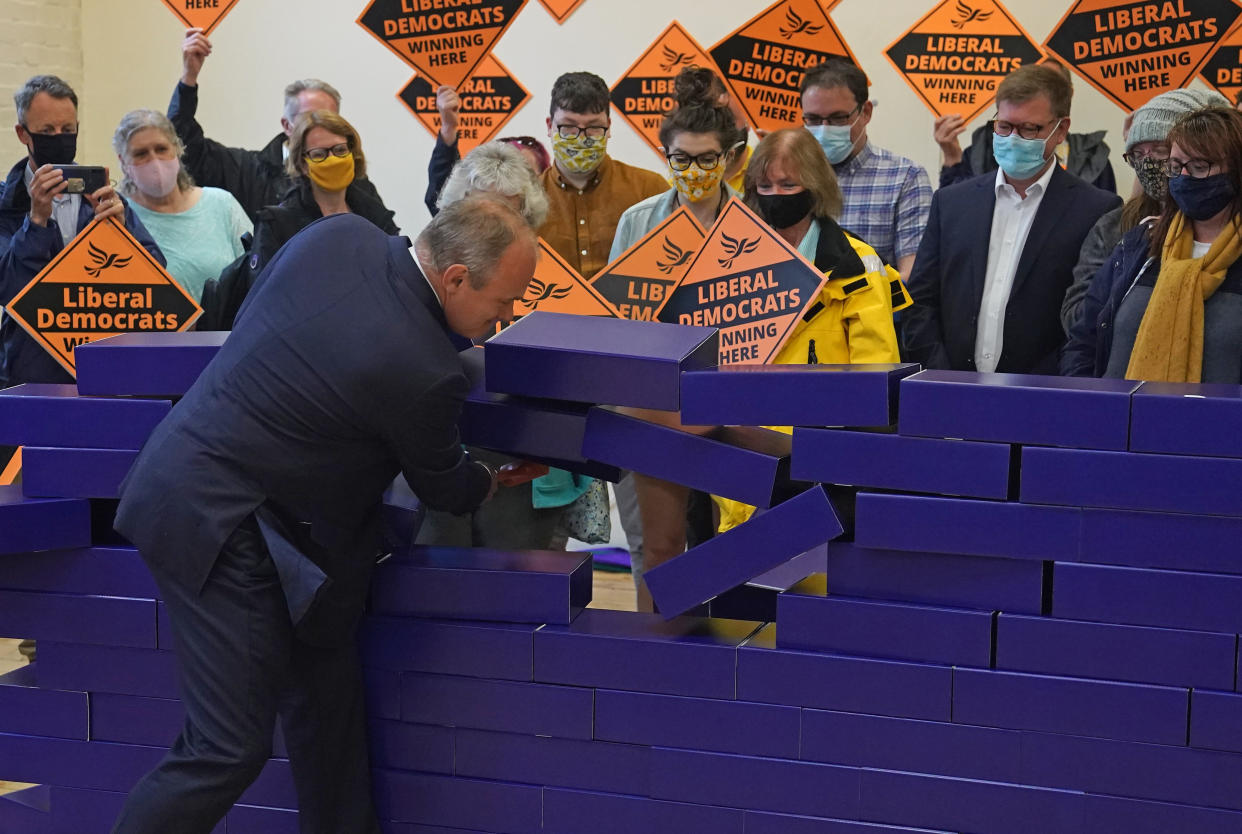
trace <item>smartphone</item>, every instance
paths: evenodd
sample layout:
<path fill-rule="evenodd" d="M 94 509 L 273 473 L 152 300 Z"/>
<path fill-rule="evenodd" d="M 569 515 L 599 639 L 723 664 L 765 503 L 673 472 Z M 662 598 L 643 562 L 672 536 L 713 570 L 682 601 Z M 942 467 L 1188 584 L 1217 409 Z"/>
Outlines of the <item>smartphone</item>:
<path fill-rule="evenodd" d="M 56 169 L 61 171 L 68 185 L 64 193 L 77 194 L 91 194 L 108 184 L 108 168 L 100 166 L 56 165 Z"/>

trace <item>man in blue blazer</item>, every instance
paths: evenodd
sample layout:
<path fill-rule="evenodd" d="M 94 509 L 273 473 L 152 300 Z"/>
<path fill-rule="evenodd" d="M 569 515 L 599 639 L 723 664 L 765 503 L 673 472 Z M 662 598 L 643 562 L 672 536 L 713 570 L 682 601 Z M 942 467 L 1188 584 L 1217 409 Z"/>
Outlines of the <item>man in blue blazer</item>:
<path fill-rule="evenodd" d="M 113 831 L 123 834 L 208 834 L 265 765 L 279 713 L 296 785 L 303 832 L 375 834 L 379 831 L 371 801 L 361 676 L 353 638 L 380 545 L 381 494 L 400 472 L 427 507 L 458 513 L 476 508 L 495 489 L 495 473 L 464 455 L 456 424 L 468 386 L 453 337 L 481 338 L 512 318 L 514 302 L 523 296 L 536 263 L 536 238 L 521 216 L 506 203 L 471 197 L 446 209 L 422 232 L 413 248 L 352 214 L 330 216 L 313 223 L 281 249 L 261 276 L 218 355 L 149 439 L 122 487 L 115 528 L 136 545 L 157 580 L 170 618 L 180 663 L 187 724 L 166 759 L 134 788 Z"/>
<path fill-rule="evenodd" d="M 1057 374 L 1057 355 L 1066 338 L 1058 316 L 1083 241 L 1099 217 L 1122 203 L 1118 195 L 1096 188 L 1061 169 L 1054 151 L 1069 133 L 1071 88 L 1061 72 L 1041 65 L 1030 65 L 1009 74 L 998 87 L 993 149 L 999 170 L 940 190 L 933 197 L 930 215 L 907 286 L 915 304 L 903 312 L 903 353 L 928 368 L 992 372 Z"/>

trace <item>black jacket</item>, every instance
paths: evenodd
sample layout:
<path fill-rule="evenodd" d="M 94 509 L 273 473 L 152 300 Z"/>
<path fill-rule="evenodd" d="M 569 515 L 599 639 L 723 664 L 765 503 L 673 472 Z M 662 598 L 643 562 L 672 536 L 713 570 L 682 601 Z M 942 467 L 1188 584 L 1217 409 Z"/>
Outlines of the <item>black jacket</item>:
<path fill-rule="evenodd" d="M 1106 131 L 1097 131 L 1089 134 L 1070 133 L 1067 138 L 1069 149 L 1066 170 L 1077 177 L 1101 189 L 1115 193 L 1117 189 L 1114 171 L 1109 160 L 1110 148 L 1104 141 Z M 977 128 L 972 134 L 970 147 L 964 152 L 962 162 L 952 166 L 942 166 L 940 176 L 940 188 L 965 181 L 979 174 L 995 171 L 998 166 L 993 155 L 992 140 L 993 132 L 987 125 Z"/>
<path fill-rule="evenodd" d="M 167 114 L 185 148 L 183 163 L 198 185 L 222 188 L 232 193 L 252 220 L 257 223 L 257 215 L 263 207 L 283 201 L 292 184 L 285 169 L 283 154 L 286 137 L 279 133 L 260 151 L 229 147 L 205 137 L 203 129 L 196 119 L 198 87 L 178 83 L 170 101 Z M 358 186 L 382 206 L 382 200 L 370 180 L 362 180 Z"/>
<path fill-rule="evenodd" d="M 450 175 L 453 168 L 460 159 L 459 146 L 456 142 L 452 145 L 447 145 L 437 131 L 435 143 L 428 165 L 428 184 L 424 200 L 430 214 L 434 217 L 439 211 L 438 202 L 440 194 Z"/>
<path fill-rule="evenodd" d="M 974 355 L 978 318 L 985 285 L 995 200 L 995 174 L 987 174 L 938 191 L 933 196 L 927 225 L 907 285 L 914 304 L 903 313 L 903 356 L 930 369 L 976 370 Z M 1066 339 L 1059 314 L 1083 241 L 1100 216 L 1121 203 L 1119 196 L 1096 188 L 1055 166 L 1020 256 L 1005 314 L 1002 352 L 996 370 L 1000 372 L 1056 374 L 1059 351 Z"/>

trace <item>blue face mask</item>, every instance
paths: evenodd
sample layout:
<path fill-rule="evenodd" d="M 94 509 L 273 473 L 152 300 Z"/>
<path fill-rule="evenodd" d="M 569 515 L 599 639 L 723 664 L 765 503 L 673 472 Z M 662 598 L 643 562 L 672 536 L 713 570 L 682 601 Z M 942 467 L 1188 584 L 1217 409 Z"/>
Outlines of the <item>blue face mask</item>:
<path fill-rule="evenodd" d="M 1183 174 L 1169 179 L 1169 192 L 1170 196 L 1184 215 L 1191 220 L 1200 221 L 1208 220 L 1221 212 L 1232 202 L 1236 195 L 1232 181 L 1227 173 L 1220 173 L 1202 178 L 1196 178 Z"/>
<path fill-rule="evenodd" d="M 1016 180 L 1028 179 L 1038 174 L 1047 162 L 1048 156 L 1046 149 L 1047 139 L 1024 139 L 1016 131 L 1007 136 L 993 135 L 993 155 L 998 165 L 1006 175 Z M 1054 133 L 1060 127 L 1060 119 L 1049 134 Z"/>
<path fill-rule="evenodd" d="M 854 124 L 843 126 L 824 125 L 806 126 L 806 128 L 823 149 L 830 163 L 834 165 L 839 164 L 847 159 L 853 151 L 855 143 L 851 138 L 851 131 Z"/>

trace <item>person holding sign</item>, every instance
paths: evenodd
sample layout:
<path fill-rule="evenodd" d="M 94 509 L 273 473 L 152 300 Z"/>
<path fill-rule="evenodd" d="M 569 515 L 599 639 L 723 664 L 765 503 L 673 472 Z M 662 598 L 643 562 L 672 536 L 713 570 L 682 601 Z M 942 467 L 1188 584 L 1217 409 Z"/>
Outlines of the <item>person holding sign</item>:
<path fill-rule="evenodd" d="M 1054 152 L 1069 131 L 1072 90 L 1061 71 L 1041 65 L 1027 65 L 1009 74 L 998 87 L 993 151 L 999 170 L 937 191 L 908 286 L 915 303 L 903 316 L 903 341 L 907 360 L 920 362 L 925 368 L 991 372 L 1056 374 L 1059 350 L 1066 340 L 1059 313 L 1085 237 L 1101 216 L 1122 203 L 1117 195 L 1098 189 L 1062 169 Z"/>
<path fill-rule="evenodd" d="M 298 801 L 300 831 L 321 834 L 380 834 L 372 801 L 362 678 L 355 641 L 374 566 L 383 549 L 382 494 L 399 472 L 425 506 L 459 513 L 472 510 L 522 470 L 497 472 L 465 455 L 456 426 L 468 387 L 456 340 L 485 337 L 512 315 L 534 272 L 538 242 L 523 218 L 504 201 L 473 197 L 445 208 L 412 245 L 351 214 L 332 215 L 284 248 L 270 266 L 222 348 L 170 415 L 155 429 L 122 485 L 115 527 L 137 547 L 159 586 L 176 642 L 185 727 L 162 762 L 133 788 L 113 830 L 114 834 L 209 834 L 269 761 L 276 718 L 281 719 Z"/>
<path fill-rule="evenodd" d="M 17 117 L 16 134 L 28 152 L 11 170 L 5 182 L 0 209 L 0 305 L 6 305 L 49 264 L 81 230 L 97 219 L 116 218 L 162 266 L 166 258 L 130 206 L 108 184 L 85 194 L 80 181 L 72 191 L 59 166 L 73 164 L 77 153 L 78 99 L 72 88 L 58 77 L 43 75 L 30 78 L 14 95 Z M 72 383 L 74 378 L 9 315 L 0 323 L 0 388 L 29 382 L 48 383 Z"/>

